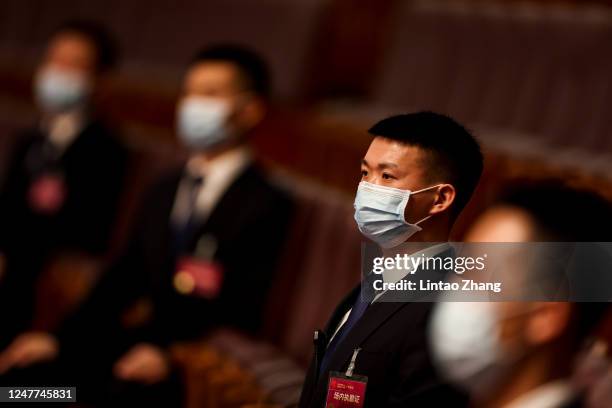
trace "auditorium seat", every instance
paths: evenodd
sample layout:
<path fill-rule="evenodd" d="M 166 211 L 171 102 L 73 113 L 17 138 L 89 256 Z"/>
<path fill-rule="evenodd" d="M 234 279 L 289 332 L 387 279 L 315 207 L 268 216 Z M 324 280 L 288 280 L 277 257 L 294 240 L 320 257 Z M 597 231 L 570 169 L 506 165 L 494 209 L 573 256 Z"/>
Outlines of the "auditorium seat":
<path fill-rule="evenodd" d="M 587 169 L 600 172 L 611 170 L 604 163 L 612 152 L 608 129 L 610 114 L 609 101 L 612 96 L 609 75 L 612 59 L 609 53 L 603 51 L 612 39 L 612 14 L 604 7 L 520 2 L 485 2 L 414 1 L 405 3 L 398 11 L 397 24 L 388 54 L 381 66 L 380 80 L 372 103 L 378 110 L 383 105 L 389 111 L 432 109 L 450 114 L 479 132 L 486 145 L 495 149 L 508 150 L 517 155 L 536 155 L 540 158 L 566 150 L 566 163 L 580 167 L 582 161 Z M 585 154 L 576 155 L 576 148 Z"/>
<path fill-rule="evenodd" d="M 316 184 L 284 175 L 279 177 L 279 182 L 292 192 L 297 201 L 298 206 L 293 226 L 278 273 L 277 282 L 271 293 L 266 335 L 275 340 L 279 346 L 299 361 L 305 362 L 309 359 L 312 348 L 312 332 L 314 328 L 323 328 L 326 320 L 342 297 L 356 285 L 360 278 L 361 253 L 360 248 L 361 237 L 353 219 L 352 196 L 347 195 Z"/>

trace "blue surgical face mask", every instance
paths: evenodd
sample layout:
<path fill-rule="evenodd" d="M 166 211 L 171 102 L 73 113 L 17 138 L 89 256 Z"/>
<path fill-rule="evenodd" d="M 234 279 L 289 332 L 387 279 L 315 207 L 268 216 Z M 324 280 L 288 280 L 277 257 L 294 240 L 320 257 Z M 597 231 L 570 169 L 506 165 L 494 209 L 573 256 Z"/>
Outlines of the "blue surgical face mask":
<path fill-rule="evenodd" d="M 359 184 L 354 204 L 355 212 L 354 217 L 362 234 L 367 238 L 375 242 L 383 248 L 391 248 L 401 244 L 414 234 L 422 229 L 418 224 L 429 218 L 428 216 L 413 224 L 407 222 L 404 215 L 409 196 L 438 187 L 438 185 L 416 191 L 404 190 L 374 184 L 363 181 Z"/>
<path fill-rule="evenodd" d="M 90 93 L 90 84 L 86 77 L 78 73 L 56 68 L 46 68 L 38 74 L 35 80 L 35 93 L 38 102 L 43 109 L 48 112 L 64 112 L 78 107 L 85 103 Z"/>
<path fill-rule="evenodd" d="M 205 150 L 216 146 L 227 140 L 230 136 L 227 125 L 227 120 L 231 112 L 229 104 L 222 100 L 214 98 L 204 97 L 188 97 L 179 103 L 177 114 L 177 132 L 182 141 L 187 147 L 198 150 Z"/>
<path fill-rule="evenodd" d="M 519 316 L 526 312 L 517 312 L 504 316 L 495 302 L 448 302 L 443 296 L 433 310 L 428 331 L 428 337 L 435 365 L 443 376 L 454 384 L 467 390 L 473 397 L 480 398 L 488 396 L 505 377 L 520 358 L 527 352 L 523 349 L 507 349 L 501 340 L 501 324 L 503 320 Z"/>

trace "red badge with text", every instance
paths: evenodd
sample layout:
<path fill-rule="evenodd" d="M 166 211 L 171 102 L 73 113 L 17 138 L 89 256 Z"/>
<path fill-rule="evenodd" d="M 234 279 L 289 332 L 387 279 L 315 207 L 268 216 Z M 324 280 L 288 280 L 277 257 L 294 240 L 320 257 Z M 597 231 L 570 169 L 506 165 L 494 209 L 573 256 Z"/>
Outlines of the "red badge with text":
<path fill-rule="evenodd" d="M 364 406 L 365 395 L 367 384 L 367 377 L 359 376 L 347 376 L 338 372 L 330 372 L 330 376 L 325 408 L 359 408 Z"/>
<path fill-rule="evenodd" d="M 221 290 L 223 281 L 223 269 L 222 265 L 211 260 L 205 260 L 187 256 L 179 258 L 173 280 L 174 287 L 178 292 L 187 295 L 193 295 L 210 299 L 216 298 L 219 294 Z"/>
<path fill-rule="evenodd" d="M 56 174 L 47 174 L 39 177 L 31 184 L 28 193 L 28 201 L 31 209 L 39 213 L 46 214 L 53 214 L 58 212 L 64 204 L 67 194 L 67 189 L 63 177 Z"/>

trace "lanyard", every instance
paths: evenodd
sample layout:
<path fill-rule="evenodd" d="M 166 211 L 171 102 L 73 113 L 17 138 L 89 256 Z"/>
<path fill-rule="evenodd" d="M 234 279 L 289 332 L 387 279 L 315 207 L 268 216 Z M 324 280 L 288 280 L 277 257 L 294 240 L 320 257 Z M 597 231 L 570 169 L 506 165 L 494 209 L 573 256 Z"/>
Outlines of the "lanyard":
<path fill-rule="evenodd" d="M 347 377 L 352 377 L 355 366 L 356 360 L 358 355 L 361 350 L 361 348 L 356 348 L 354 351 L 347 369 L 346 374 Z"/>

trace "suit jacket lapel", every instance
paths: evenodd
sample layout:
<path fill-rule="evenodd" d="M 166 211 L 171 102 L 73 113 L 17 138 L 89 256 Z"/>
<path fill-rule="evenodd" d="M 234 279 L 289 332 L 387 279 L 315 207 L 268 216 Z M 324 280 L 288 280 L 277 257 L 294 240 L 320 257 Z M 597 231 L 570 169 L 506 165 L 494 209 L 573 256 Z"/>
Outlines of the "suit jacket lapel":
<path fill-rule="evenodd" d="M 352 329 L 350 335 L 346 336 L 338 346 L 328 366 L 337 368 L 345 366 L 348 362 L 354 351 L 358 347 L 396 312 L 407 305 L 407 303 L 375 302 L 368 307 L 364 314 Z"/>
<path fill-rule="evenodd" d="M 338 305 L 332 314 L 325 327 L 324 331 L 328 339 L 332 339 L 331 338 L 338 327 L 340 322 L 344 316 L 349 310 L 355 301 L 356 297 L 360 295 L 361 285 L 357 285 L 356 287 L 351 290 Z"/>
<path fill-rule="evenodd" d="M 234 221 L 237 217 L 227 216 L 233 212 L 244 208 L 243 203 L 248 200 L 248 190 L 245 194 L 246 187 L 257 178 L 255 165 L 251 163 L 244 168 L 229 185 L 215 204 L 204 222 L 199 226 L 197 236 L 201 236 L 204 232 L 211 232 L 214 236 L 221 230 L 229 230 L 228 222 Z"/>
<path fill-rule="evenodd" d="M 330 362 L 330 367 L 342 367 L 346 365 L 350 359 L 355 348 L 359 347 L 360 345 L 395 313 L 410 303 L 405 301 L 403 302 L 383 301 L 386 295 L 392 296 L 393 294 L 388 292 L 379 299 L 371 304 L 360 319 L 353 328 L 350 335 L 345 337 L 336 350 L 335 354 Z M 356 296 L 360 296 L 361 285 L 359 285 L 347 296 L 336 310 L 326 329 L 326 333 L 330 339 L 344 315 L 355 301 Z M 452 256 L 454 252 L 452 248 L 447 248 L 435 256 L 440 257 Z M 425 300 L 425 297 L 432 294 L 428 293 L 414 298 Z M 418 275 L 418 271 L 410 277 Z M 427 299 L 427 301 L 434 301 L 434 299 Z"/>

